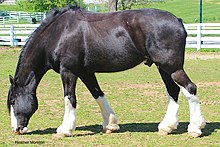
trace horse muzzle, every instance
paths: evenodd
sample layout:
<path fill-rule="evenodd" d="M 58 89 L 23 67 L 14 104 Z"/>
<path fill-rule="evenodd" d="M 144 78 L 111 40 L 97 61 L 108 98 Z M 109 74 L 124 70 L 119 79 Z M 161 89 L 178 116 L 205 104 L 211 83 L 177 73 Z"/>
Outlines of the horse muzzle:
<path fill-rule="evenodd" d="M 20 135 L 25 133 L 29 130 L 28 129 L 27 127 L 22 127 L 20 126 L 16 128 L 12 128 L 13 133 L 16 134 Z"/>

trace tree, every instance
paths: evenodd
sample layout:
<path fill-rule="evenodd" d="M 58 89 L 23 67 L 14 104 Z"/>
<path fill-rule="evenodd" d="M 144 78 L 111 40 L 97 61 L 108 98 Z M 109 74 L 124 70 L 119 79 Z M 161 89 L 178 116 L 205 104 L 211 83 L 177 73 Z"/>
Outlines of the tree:
<path fill-rule="evenodd" d="M 77 5 L 82 7 L 85 4 L 81 1 L 83 0 L 17 0 L 16 3 L 25 10 L 27 11 L 44 12 L 48 12 L 52 10 L 52 9 L 64 7 L 68 5 Z"/>
<path fill-rule="evenodd" d="M 135 0 L 120 0 L 122 8 L 122 10 L 128 10 L 126 9 L 130 10 L 132 6 L 135 2 Z"/>
<path fill-rule="evenodd" d="M 112 12 L 117 11 L 117 6 L 118 0 L 108 0 L 109 4 L 109 11 Z"/>
<path fill-rule="evenodd" d="M 144 5 L 148 5 L 154 2 L 165 2 L 165 0 L 117 0 L 118 5 L 120 10 L 129 10 L 133 7 L 132 6 Z"/>

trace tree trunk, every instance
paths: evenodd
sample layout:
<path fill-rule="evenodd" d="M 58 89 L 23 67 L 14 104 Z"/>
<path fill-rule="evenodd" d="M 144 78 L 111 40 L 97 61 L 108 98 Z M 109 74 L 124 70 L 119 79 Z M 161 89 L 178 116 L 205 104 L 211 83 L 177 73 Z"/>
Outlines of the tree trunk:
<path fill-rule="evenodd" d="M 119 0 L 109 0 L 109 10 L 110 12 L 114 12 L 117 11 L 117 1 Z"/>

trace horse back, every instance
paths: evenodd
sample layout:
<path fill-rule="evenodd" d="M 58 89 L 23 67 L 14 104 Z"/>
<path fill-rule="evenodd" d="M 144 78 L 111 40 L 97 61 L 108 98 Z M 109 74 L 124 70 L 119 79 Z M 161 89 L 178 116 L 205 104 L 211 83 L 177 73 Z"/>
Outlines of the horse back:
<path fill-rule="evenodd" d="M 128 69 L 142 62 L 147 55 L 153 62 L 160 64 L 166 64 L 170 62 L 171 58 L 175 61 L 180 59 L 180 62 L 178 66 L 182 66 L 183 62 L 183 55 L 185 44 L 186 33 L 181 21 L 176 17 L 168 12 L 154 9 L 145 9 L 143 10 L 135 10 L 101 14 L 85 12 L 76 13 L 70 12 L 65 23 L 64 29 L 60 36 L 58 44 L 55 48 L 55 52 L 56 56 L 60 56 L 59 60 L 72 61 L 72 67 L 77 65 L 83 68 L 87 68 L 102 72 L 117 71 Z M 70 55 L 66 55 L 67 52 Z M 170 63 L 174 64 L 175 62 Z"/>

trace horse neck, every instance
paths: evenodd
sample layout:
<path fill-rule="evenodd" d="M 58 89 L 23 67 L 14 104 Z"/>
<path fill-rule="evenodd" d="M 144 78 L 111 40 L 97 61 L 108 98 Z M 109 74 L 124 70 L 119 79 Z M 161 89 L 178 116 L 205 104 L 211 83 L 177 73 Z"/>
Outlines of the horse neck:
<path fill-rule="evenodd" d="M 34 50 L 26 51 L 27 52 L 23 54 L 19 60 L 19 61 L 15 75 L 15 78 L 17 82 L 20 86 L 25 86 L 25 83 L 28 78 L 28 76 L 32 73 L 30 72 L 34 72 L 35 80 L 36 80 L 36 84 L 35 89 L 36 89 L 39 83 L 43 76 L 46 72 L 48 69 L 45 68 L 45 57 L 40 49 L 38 50 L 35 49 L 35 52 Z"/>

